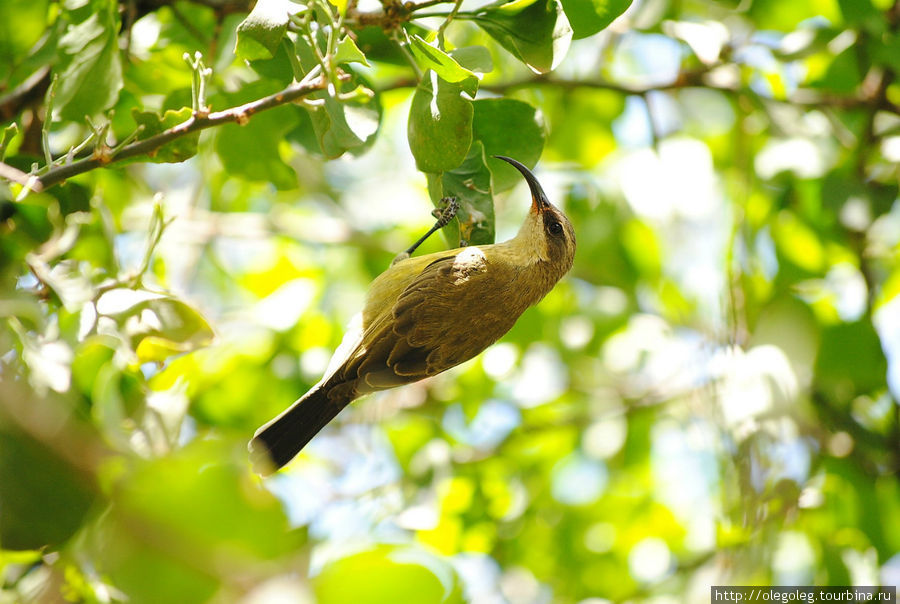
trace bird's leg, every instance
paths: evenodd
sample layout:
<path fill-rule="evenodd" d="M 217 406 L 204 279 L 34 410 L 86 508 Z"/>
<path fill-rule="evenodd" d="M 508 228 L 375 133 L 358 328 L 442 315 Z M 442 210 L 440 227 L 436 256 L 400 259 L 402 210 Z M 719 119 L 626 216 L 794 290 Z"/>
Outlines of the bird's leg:
<path fill-rule="evenodd" d="M 456 197 L 446 197 L 441 199 L 441 207 L 432 210 L 432 214 L 437 220 L 433 226 L 418 240 L 404 252 L 408 257 L 431 235 L 448 224 L 456 215 L 460 206 Z"/>
<path fill-rule="evenodd" d="M 459 208 L 459 203 L 456 197 L 446 197 L 441 200 L 442 204 L 442 208 L 436 208 L 431 212 L 437 219 L 434 225 L 420 238 L 411 246 L 406 250 L 397 255 L 392 261 L 392 265 L 402 260 L 409 258 L 414 251 L 431 235 L 448 224 L 455 216 Z"/>

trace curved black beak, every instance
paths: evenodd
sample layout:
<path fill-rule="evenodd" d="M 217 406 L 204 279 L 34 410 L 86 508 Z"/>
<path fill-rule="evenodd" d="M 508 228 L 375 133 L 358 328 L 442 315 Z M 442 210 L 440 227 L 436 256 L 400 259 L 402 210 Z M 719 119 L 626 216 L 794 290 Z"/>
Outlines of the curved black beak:
<path fill-rule="evenodd" d="M 536 212 L 542 212 L 550 206 L 549 201 L 540 184 L 532 172 L 527 167 L 517 160 L 505 156 L 495 155 L 493 157 L 507 162 L 514 166 L 524 177 L 530 189 L 532 196 L 532 210 Z"/>

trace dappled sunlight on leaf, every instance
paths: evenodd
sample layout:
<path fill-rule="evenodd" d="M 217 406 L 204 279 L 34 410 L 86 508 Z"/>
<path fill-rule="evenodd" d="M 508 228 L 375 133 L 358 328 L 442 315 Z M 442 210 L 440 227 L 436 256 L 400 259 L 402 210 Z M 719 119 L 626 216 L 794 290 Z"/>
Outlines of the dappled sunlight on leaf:
<path fill-rule="evenodd" d="M 350 556 L 326 566 L 313 582 L 318 600 L 323 603 L 352 601 L 378 603 L 397 598 L 431 604 L 462 602 L 461 586 L 454 570 L 442 560 L 424 551 L 408 548 L 394 548 L 383 546 Z"/>

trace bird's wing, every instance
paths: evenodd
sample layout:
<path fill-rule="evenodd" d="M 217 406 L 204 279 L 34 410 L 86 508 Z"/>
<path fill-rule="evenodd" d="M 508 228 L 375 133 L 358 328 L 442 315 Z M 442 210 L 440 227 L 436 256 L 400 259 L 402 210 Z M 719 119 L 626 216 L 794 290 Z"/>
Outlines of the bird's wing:
<path fill-rule="evenodd" d="M 360 367 L 360 375 L 372 374 L 367 381 L 387 378 L 409 382 L 436 374 L 474 357 L 506 332 L 522 312 L 505 304 L 514 282 L 514 269 L 498 263 L 491 264 L 480 248 L 472 246 L 454 255 L 433 261 L 403 290 L 390 310 L 390 320 L 381 329 L 379 340 Z M 391 375 L 383 375 L 386 367 Z M 365 339 L 374 343 L 376 339 Z"/>
<path fill-rule="evenodd" d="M 367 293 L 364 307 L 362 312 L 364 329 L 368 329 L 377 318 L 385 313 L 389 314 L 399 294 L 403 292 L 412 282 L 416 280 L 429 265 L 441 259 L 456 256 L 460 249 L 442 251 L 430 254 L 408 258 L 394 264 L 382 273 L 372 282 Z"/>
<path fill-rule="evenodd" d="M 359 344 L 332 377 L 332 391 L 335 396 L 344 396 L 343 389 L 353 389 L 355 396 L 412 382 L 434 375 L 474 357 L 508 331 L 531 301 L 523 292 L 514 266 L 509 263 L 491 263 L 479 247 L 471 246 L 451 256 L 439 257 L 423 267 L 407 284 L 395 299 L 366 321 L 364 315 L 364 333 Z"/>

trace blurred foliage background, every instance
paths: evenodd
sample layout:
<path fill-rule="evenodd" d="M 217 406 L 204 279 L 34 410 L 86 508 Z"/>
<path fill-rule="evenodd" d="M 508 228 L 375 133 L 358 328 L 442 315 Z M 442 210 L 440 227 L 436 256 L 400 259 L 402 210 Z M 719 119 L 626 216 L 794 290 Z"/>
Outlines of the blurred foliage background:
<path fill-rule="evenodd" d="M 4 0 L 0 5 L 0 177 L 0 601 L 169 602 L 708 602 L 710 584 L 899 584 L 900 578 L 900 221 L 900 3 L 884 0 L 518 0 L 508 3 L 400 3 L 251 0 Z M 525 214 L 529 198 L 516 173 L 489 157 L 501 152 L 528 162 L 576 227 L 579 247 L 573 271 L 499 343 L 474 360 L 433 379 L 357 401 L 319 435 L 286 470 L 264 481 L 250 473 L 245 444 L 254 431 L 317 381 L 371 280 L 431 224 L 431 204 L 447 193 L 462 197 L 461 217 L 423 251 L 511 237 Z M 240 106 L 268 99 L 265 111 Z"/>

